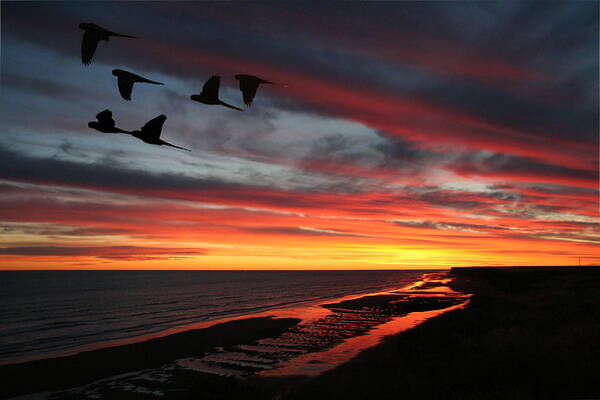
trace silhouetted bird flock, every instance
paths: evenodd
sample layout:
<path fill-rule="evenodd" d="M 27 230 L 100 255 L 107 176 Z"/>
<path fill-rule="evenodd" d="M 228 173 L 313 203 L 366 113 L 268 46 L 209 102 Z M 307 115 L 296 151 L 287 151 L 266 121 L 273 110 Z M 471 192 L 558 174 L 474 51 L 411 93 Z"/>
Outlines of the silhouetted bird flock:
<path fill-rule="evenodd" d="M 117 127 L 111 111 L 107 109 L 96 115 L 97 121 L 88 122 L 88 126 L 103 133 L 122 133 L 129 134 L 147 143 L 157 145 L 164 145 L 188 151 L 191 150 L 168 143 L 160 139 L 162 128 L 167 118 L 163 113 L 149 121 L 139 130 L 127 131 Z M 91 63 L 93 56 L 100 41 L 109 41 L 110 36 L 137 39 L 137 37 L 113 32 L 93 23 L 82 23 L 78 26 L 84 31 L 81 48 L 82 63 L 87 66 Z M 190 96 L 191 100 L 210 105 L 220 105 L 243 112 L 244 109 L 231 105 L 219 99 L 220 75 L 213 75 L 203 86 L 201 93 Z M 111 74 L 117 77 L 117 85 L 121 97 L 126 100 L 131 100 L 134 83 L 147 83 L 157 85 L 163 85 L 163 83 L 151 80 L 131 72 L 120 69 L 113 69 Z M 251 75 L 237 74 L 234 78 L 239 81 L 239 86 L 243 96 L 243 100 L 246 106 L 252 106 L 259 84 L 279 85 L 277 84 Z"/>

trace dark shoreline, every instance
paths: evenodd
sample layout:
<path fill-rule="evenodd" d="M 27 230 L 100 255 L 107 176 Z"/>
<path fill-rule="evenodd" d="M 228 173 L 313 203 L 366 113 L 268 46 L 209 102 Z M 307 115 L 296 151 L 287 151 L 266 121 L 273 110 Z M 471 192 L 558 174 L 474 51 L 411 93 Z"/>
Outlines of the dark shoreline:
<path fill-rule="evenodd" d="M 77 393 L 77 387 L 86 387 L 95 382 L 110 380 L 123 374 L 134 377 L 125 379 L 136 380 L 135 375 L 147 371 L 167 368 L 172 376 L 168 385 L 158 384 L 155 388 L 169 398 L 181 398 L 182 392 L 195 391 L 194 387 L 201 381 L 207 386 L 218 391 L 222 381 L 227 387 L 240 385 L 234 376 L 220 377 L 211 373 L 172 371 L 175 360 L 201 359 L 216 352 L 220 355 L 232 351 L 240 345 L 253 345 L 268 340 L 273 343 L 284 334 L 288 338 L 297 334 L 301 344 L 306 339 L 315 340 L 302 351 L 317 352 L 333 347 L 351 337 L 364 335 L 373 326 L 411 312 L 441 309 L 458 304 L 465 300 L 456 296 L 428 297 L 428 293 L 402 294 L 396 289 L 388 294 L 360 294 L 355 298 L 320 305 L 331 311 L 316 321 L 316 331 L 312 331 L 309 324 L 302 327 L 297 326 L 300 320 L 286 315 L 272 316 L 243 317 L 214 325 L 207 328 L 189 330 L 143 341 L 86 351 L 71 355 L 0 366 L 0 381 L 7 383 L 0 387 L 0 398 L 42 392 L 52 392 L 52 398 L 81 398 L 86 396 Z M 285 382 L 288 378 L 254 376 L 251 366 L 247 375 L 250 382 Z M 289 358 L 289 354 L 279 353 L 272 358 L 275 363 L 281 363 Z M 114 393 L 111 388 L 105 398 L 124 395 Z M 309 337 L 302 337 L 308 328 Z M 281 343 L 285 348 L 293 343 Z"/>
<path fill-rule="evenodd" d="M 450 273 L 454 280 L 448 285 L 455 290 L 474 294 L 467 308 L 448 312 L 410 330 L 389 337 L 378 345 L 362 352 L 350 361 L 314 378 L 299 380 L 286 389 L 282 399 L 289 400 L 320 398 L 337 399 L 495 399 L 599 399 L 600 393 L 600 267 L 503 267 L 499 268 L 453 268 Z"/>
<path fill-rule="evenodd" d="M 263 317 L 241 319 L 220 323 L 204 329 L 195 329 L 152 339 L 146 341 L 78 353 L 73 355 L 0 366 L 0 398 L 35 392 L 58 390 L 88 383 L 106 377 L 159 366 L 178 358 L 200 354 L 217 346 L 229 346 L 245 341 L 251 341 L 278 335 L 301 320 L 290 318 L 273 318 Z"/>
<path fill-rule="evenodd" d="M 297 400 L 318 398 L 339 399 L 395 399 L 399 398 L 440 399 L 600 399 L 600 385 L 595 383 L 600 370 L 600 267 L 497 267 L 492 268 L 453 268 L 449 274 L 454 280 L 448 285 L 457 292 L 474 293 L 467 307 L 447 312 L 407 331 L 386 337 L 381 343 L 363 351 L 349 361 L 314 377 L 250 375 L 243 379 L 188 371 L 178 372 L 169 388 L 159 385 L 166 399 L 228 399 L 232 398 Z M 296 327 L 299 320 L 290 318 L 246 318 L 227 322 L 204 329 L 184 332 L 143 342 L 65 357 L 0 367 L 1 390 L 0 397 L 72 387 L 117 374 L 157 366 L 179 358 L 214 350 L 215 346 L 227 346 L 279 335 Z M 402 305 L 403 293 L 395 293 L 340 301 L 321 305 L 326 308 L 352 311 L 366 307 L 395 307 L 399 300 L 404 312 L 435 308 L 431 300 L 419 301 L 420 294 L 436 287 L 426 282 L 414 292 L 416 302 Z M 102 398 L 158 398 L 154 395 L 121 392 L 121 396 L 109 392 Z M 56 398 L 86 398 L 81 392 L 59 392 Z"/>

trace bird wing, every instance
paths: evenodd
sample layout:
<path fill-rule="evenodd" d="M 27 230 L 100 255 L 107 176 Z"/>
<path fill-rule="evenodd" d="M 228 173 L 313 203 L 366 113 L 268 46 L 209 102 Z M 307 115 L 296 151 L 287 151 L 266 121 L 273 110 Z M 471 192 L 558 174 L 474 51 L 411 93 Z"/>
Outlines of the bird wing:
<path fill-rule="evenodd" d="M 111 111 L 107 109 L 97 114 L 96 117 L 98 121 L 101 125 L 110 126 L 114 127 L 115 126 L 115 122 L 113 118 L 112 117 L 112 113 Z"/>
<path fill-rule="evenodd" d="M 239 79 L 241 92 L 242 90 L 244 103 L 248 106 L 252 105 L 254 99 L 256 95 L 257 89 L 259 85 L 258 81 L 247 79 Z"/>
<path fill-rule="evenodd" d="M 134 83 L 134 81 L 133 80 L 121 77 L 118 77 L 118 88 L 121 95 L 125 100 L 131 100 L 131 95 Z"/>
<path fill-rule="evenodd" d="M 204 84 L 201 92 L 207 96 L 218 98 L 218 95 L 220 84 L 220 77 L 216 75 L 214 75 Z"/>
<path fill-rule="evenodd" d="M 99 121 L 102 121 L 104 119 L 112 119 L 112 112 L 109 110 L 107 109 L 97 114 L 96 117 Z"/>
<path fill-rule="evenodd" d="M 99 42 L 101 38 L 99 34 L 89 30 L 85 30 L 82 41 L 81 50 L 82 61 L 85 66 L 90 64 Z"/>
<path fill-rule="evenodd" d="M 158 140 L 160 136 L 162 129 L 163 125 L 167 118 L 165 115 L 159 115 L 159 116 L 149 121 L 141 128 L 141 132 L 150 139 L 154 139 Z"/>

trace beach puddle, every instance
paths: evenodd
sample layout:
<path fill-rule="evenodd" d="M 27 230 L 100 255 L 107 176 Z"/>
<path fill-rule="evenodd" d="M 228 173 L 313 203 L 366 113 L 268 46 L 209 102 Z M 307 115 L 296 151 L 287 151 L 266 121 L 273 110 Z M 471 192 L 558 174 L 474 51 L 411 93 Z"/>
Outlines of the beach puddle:
<path fill-rule="evenodd" d="M 343 363 L 351 359 L 363 350 L 376 345 L 386 336 L 393 335 L 414 327 L 430 318 L 440 315 L 448 311 L 463 307 L 469 301 L 465 301 L 459 304 L 442 309 L 422 312 L 414 312 L 404 316 L 395 318 L 388 322 L 374 328 L 365 335 L 353 337 L 330 349 L 321 352 L 304 354 L 287 362 L 275 369 L 261 372 L 260 375 L 265 376 L 302 375 L 314 376 Z"/>

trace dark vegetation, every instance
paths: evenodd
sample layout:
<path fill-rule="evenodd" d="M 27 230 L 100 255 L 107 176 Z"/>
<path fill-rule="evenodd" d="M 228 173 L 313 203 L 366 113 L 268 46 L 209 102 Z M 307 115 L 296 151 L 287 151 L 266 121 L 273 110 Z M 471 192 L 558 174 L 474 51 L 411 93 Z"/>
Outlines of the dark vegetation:
<path fill-rule="evenodd" d="M 600 272 L 600 268 L 546 268 L 454 268 L 451 273 L 455 279 L 451 286 L 457 291 L 475 293 L 467 309 L 449 312 L 413 329 L 389 338 L 379 345 L 363 352 L 349 362 L 312 379 L 296 383 L 293 389 L 288 388 L 285 399 L 418 399 L 600 399 Z"/>

